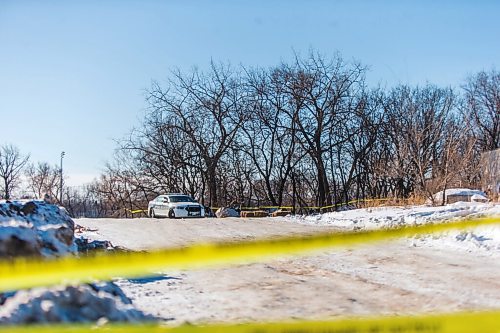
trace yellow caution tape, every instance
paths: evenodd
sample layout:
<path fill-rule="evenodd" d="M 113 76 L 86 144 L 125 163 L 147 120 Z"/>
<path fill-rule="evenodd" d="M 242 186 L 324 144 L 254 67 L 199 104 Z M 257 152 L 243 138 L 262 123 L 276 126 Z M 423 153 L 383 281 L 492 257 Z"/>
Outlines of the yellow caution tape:
<path fill-rule="evenodd" d="M 294 207 L 290 206 L 261 206 L 258 208 L 267 209 L 291 209 Z"/>
<path fill-rule="evenodd" d="M 475 312 L 421 316 L 413 316 L 353 318 L 327 321 L 305 321 L 265 323 L 223 324 L 193 326 L 189 325 L 183 325 L 176 327 L 161 326 L 157 324 L 111 324 L 100 326 L 85 324 L 63 324 L 49 325 L 5 326 L 0 328 L 0 332 L 7 332 L 19 333 L 30 332 L 47 333 L 58 332 L 63 333 L 104 332 L 113 333 L 117 332 L 132 333 L 140 332 L 175 333 L 216 333 L 220 332 L 243 333 L 368 333 L 500 333 L 500 312 Z"/>
<path fill-rule="evenodd" d="M 296 209 L 322 210 L 327 209 L 349 205 L 356 203 L 370 202 L 383 201 L 393 200 L 393 198 L 381 198 L 379 199 L 360 199 L 324 206 L 296 206 Z M 291 206 L 256 206 L 252 207 L 242 207 L 239 209 L 243 210 L 276 209 L 292 210 L 295 207 Z M 210 209 L 215 211 L 222 207 L 210 207 Z M 133 213 L 136 212 L 146 212 L 146 210 L 140 210 L 132 211 L 128 210 Z"/>
<path fill-rule="evenodd" d="M 46 260 L 26 259 L 18 259 L 0 262 L 0 292 L 39 286 L 59 284 L 72 284 L 97 280 L 107 280 L 117 277 L 135 277 L 142 276 L 167 269 L 189 269 L 233 263 L 255 262 L 273 258 L 277 256 L 294 255 L 320 250 L 332 247 L 343 246 L 444 231 L 452 229 L 460 229 L 500 223 L 500 217 L 478 219 L 386 229 L 367 231 L 339 232 L 335 233 L 327 232 L 303 236 L 290 236 L 270 239 L 239 242 L 230 242 L 210 244 L 201 244 L 180 248 L 157 250 L 151 252 L 103 253 L 81 258 L 67 257 Z"/>
<path fill-rule="evenodd" d="M 392 198 L 381 198 L 379 199 L 362 199 L 352 200 L 347 202 L 339 203 L 331 205 L 319 207 L 304 207 L 307 208 L 317 209 L 321 210 L 349 205 L 357 203 L 373 202 L 386 201 L 392 200 Z"/>
<path fill-rule="evenodd" d="M 146 210 L 140 209 L 135 210 L 125 209 L 132 214 L 141 213 L 146 212 Z"/>

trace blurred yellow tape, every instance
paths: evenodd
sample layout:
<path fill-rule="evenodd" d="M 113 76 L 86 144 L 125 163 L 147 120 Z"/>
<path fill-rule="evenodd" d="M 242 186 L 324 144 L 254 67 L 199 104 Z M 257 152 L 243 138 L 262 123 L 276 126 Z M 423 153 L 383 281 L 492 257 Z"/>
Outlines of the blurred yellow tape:
<path fill-rule="evenodd" d="M 69 284 L 99 280 L 107 280 L 117 277 L 134 277 L 143 276 L 167 269 L 189 269 L 233 263 L 255 262 L 273 258 L 277 256 L 294 255 L 340 246 L 344 246 L 416 235 L 495 224 L 500 222 L 500 217 L 492 217 L 479 219 L 386 229 L 367 231 L 337 232 L 325 232 L 312 235 L 298 236 L 291 236 L 269 239 L 248 241 L 193 245 L 188 247 L 141 252 L 99 253 L 93 256 L 79 258 L 73 257 L 46 260 L 26 259 L 18 259 L 0 262 L 0 292 L 39 286 L 59 284 Z"/>
<path fill-rule="evenodd" d="M 132 214 L 143 213 L 143 212 L 145 213 L 148 211 L 141 209 L 132 210 L 128 209 L 124 209 L 126 210 Z"/>
<path fill-rule="evenodd" d="M 56 332 L 64 333 L 97 332 L 106 332 L 113 333 L 117 332 L 132 333 L 140 332 L 167 333 L 215 333 L 222 332 L 245 333 L 366 333 L 500 333 L 500 312 L 476 312 L 439 315 L 417 316 L 409 316 L 366 318 L 355 318 L 325 321 L 303 321 L 272 323 L 217 324 L 200 326 L 184 325 L 176 327 L 160 326 L 156 324 L 112 324 L 101 326 L 78 324 L 59 324 L 48 326 L 39 325 L 17 326 L 5 326 L 0 328 L 0 332 L 12 332 L 16 333 L 33 332 L 43 333 Z"/>

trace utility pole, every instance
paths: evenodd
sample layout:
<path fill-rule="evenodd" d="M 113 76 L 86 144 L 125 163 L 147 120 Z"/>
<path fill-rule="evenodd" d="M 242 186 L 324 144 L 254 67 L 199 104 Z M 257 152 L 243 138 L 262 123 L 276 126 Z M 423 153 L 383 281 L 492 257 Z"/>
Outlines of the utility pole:
<path fill-rule="evenodd" d="M 65 156 L 65 152 L 63 151 L 62 150 L 60 157 L 60 193 L 60 199 L 59 197 L 60 204 L 62 207 L 63 191 L 63 157 Z"/>

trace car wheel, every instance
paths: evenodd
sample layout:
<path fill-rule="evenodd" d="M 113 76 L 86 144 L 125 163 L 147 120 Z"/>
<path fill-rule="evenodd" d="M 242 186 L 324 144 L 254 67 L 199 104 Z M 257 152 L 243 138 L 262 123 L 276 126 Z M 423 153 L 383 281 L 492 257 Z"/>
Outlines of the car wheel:
<path fill-rule="evenodd" d="M 151 208 L 150 213 L 151 214 L 149 214 L 151 218 L 156 218 L 156 215 L 153 208 L 152 210 Z"/>
<path fill-rule="evenodd" d="M 170 211 L 169 209 L 168 217 L 172 219 L 175 218 L 175 213 L 173 209 L 171 209 Z"/>

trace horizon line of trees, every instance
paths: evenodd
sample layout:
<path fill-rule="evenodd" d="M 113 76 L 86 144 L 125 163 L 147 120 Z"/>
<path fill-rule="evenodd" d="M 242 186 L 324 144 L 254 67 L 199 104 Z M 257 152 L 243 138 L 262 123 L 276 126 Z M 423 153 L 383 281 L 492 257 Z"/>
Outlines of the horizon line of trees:
<path fill-rule="evenodd" d="M 91 202 L 97 215 L 130 216 L 129 210 L 147 207 L 147 202 L 159 194 L 169 192 L 187 193 L 207 206 L 248 205 L 325 206 L 366 198 L 388 198 L 405 199 L 413 197 L 433 199 L 433 193 L 452 187 L 479 187 L 481 179 L 479 164 L 481 152 L 500 148 L 500 71 L 480 72 L 469 77 L 458 90 L 429 84 L 421 86 L 398 85 L 390 89 L 370 88 L 365 81 L 367 68 L 359 63 L 347 62 L 338 55 L 326 58 L 311 52 L 306 58 L 296 56 L 294 61 L 269 68 L 243 68 L 211 62 L 209 70 L 173 71 L 166 84 L 153 83 L 147 92 L 147 109 L 143 123 L 119 142 L 117 151 L 99 179 L 85 188 L 73 202 L 83 201 Z M 42 164 L 26 168 L 31 190 L 36 195 L 58 188 L 57 168 Z M 2 165 L 0 161 L 0 178 L 5 179 Z M 6 193 L 6 182 L 0 188 Z"/>
<path fill-rule="evenodd" d="M 391 198 L 404 199 L 415 197 L 433 200 L 433 194 L 452 186 L 481 187 L 480 156 L 482 152 L 500 148 L 500 73 L 494 70 L 471 75 L 459 90 L 428 84 L 421 86 L 398 85 L 390 89 L 370 88 L 365 81 L 367 68 L 359 63 L 347 62 L 338 55 L 326 58 L 312 52 L 308 56 L 270 68 L 244 68 L 211 62 L 209 70 L 173 71 L 165 84 L 154 82 L 147 92 L 148 107 L 143 123 L 119 143 L 117 153 L 100 180 L 101 192 L 116 201 L 118 191 L 122 194 L 122 203 L 131 209 L 145 207 L 145 203 L 158 194 L 168 192 L 185 192 L 208 206 L 241 205 L 245 206 L 268 205 L 326 206 L 366 198 Z"/>

